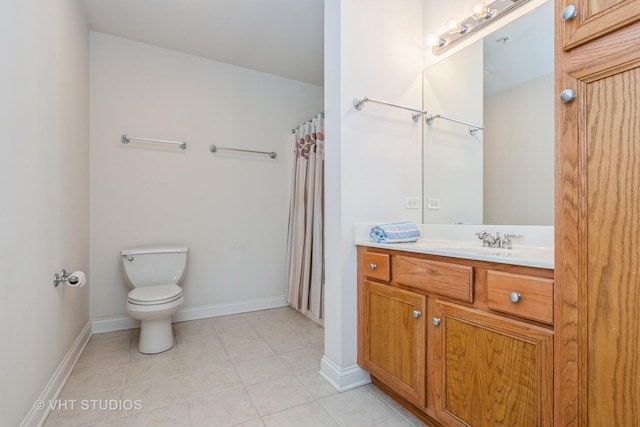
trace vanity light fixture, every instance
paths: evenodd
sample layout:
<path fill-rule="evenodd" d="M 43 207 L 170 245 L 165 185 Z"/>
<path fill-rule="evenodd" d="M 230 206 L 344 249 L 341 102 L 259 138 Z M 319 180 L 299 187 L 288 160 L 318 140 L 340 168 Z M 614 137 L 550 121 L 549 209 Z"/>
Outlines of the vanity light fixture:
<path fill-rule="evenodd" d="M 446 40 L 440 37 L 435 33 L 429 33 L 426 38 L 427 44 L 432 47 L 436 46 L 443 47 L 446 42 Z"/>
<path fill-rule="evenodd" d="M 450 49 L 464 40 L 465 37 L 478 31 L 493 22 L 500 17 L 530 1 L 531 0 L 496 0 L 488 4 L 484 2 L 479 2 L 474 4 L 472 10 L 472 14 L 464 20 L 460 20 L 456 18 L 448 19 L 445 25 L 446 30 L 439 35 L 435 34 L 428 36 L 427 42 L 432 48 L 432 53 L 437 56 Z"/>
<path fill-rule="evenodd" d="M 472 10 L 473 11 L 472 16 L 473 20 L 489 19 L 496 15 L 496 10 L 488 7 L 482 2 L 478 2 L 473 5 Z"/>
<path fill-rule="evenodd" d="M 469 25 L 465 25 L 457 18 L 450 18 L 447 22 L 446 24 L 447 32 L 452 35 L 455 34 L 462 34 L 466 33 L 469 29 Z"/>

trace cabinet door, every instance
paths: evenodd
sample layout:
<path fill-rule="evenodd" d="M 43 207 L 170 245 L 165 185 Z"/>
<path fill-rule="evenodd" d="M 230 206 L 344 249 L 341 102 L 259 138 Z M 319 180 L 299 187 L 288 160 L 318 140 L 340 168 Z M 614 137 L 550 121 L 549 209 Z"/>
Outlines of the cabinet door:
<path fill-rule="evenodd" d="M 557 137 L 556 268 L 556 347 L 556 424 L 561 425 L 600 426 L 605 425 L 626 426 L 637 425 L 640 417 L 640 278 L 638 271 L 640 264 L 640 118 L 640 24 L 635 24 L 619 32 L 584 45 L 560 57 L 561 70 L 558 76 L 561 87 L 574 89 L 577 96 L 573 102 L 556 106 Z"/>
<path fill-rule="evenodd" d="M 587 42 L 603 36 L 640 20 L 640 0 L 563 0 L 557 3 L 557 12 L 560 17 L 566 7 L 575 6 L 577 14 L 575 18 L 559 23 L 562 27 L 563 39 L 563 49 L 568 50 L 574 48 Z"/>
<path fill-rule="evenodd" d="M 425 406 L 425 325 L 424 316 L 426 297 L 415 293 L 365 280 L 362 284 L 359 320 L 359 342 L 358 363 L 373 375 L 409 401 L 420 407 Z"/>
<path fill-rule="evenodd" d="M 437 301 L 434 305 L 435 350 L 436 354 L 436 380 L 435 391 L 437 416 L 445 425 L 478 427 L 485 426 L 548 426 L 552 424 L 553 331 L 454 304 Z"/>

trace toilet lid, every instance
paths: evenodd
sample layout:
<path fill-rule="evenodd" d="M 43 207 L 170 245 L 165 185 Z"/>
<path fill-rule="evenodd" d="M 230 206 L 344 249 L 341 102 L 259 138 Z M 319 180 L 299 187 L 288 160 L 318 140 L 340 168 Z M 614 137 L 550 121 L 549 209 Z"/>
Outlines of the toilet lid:
<path fill-rule="evenodd" d="M 134 289 L 129 292 L 128 297 L 129 302 L 133 304 L 144 305 L 150 305 L 174 301 L 182 297 L 182 289 L 179 285 L 171 284 L 169 285 L 162 285 L 139 287 Z"/>

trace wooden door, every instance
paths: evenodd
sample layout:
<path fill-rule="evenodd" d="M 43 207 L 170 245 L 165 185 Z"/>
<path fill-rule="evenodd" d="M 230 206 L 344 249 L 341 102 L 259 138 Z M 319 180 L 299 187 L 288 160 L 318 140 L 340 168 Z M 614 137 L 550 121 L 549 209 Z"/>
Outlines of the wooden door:
<path fill-rule="evenodd" d="M 549 426 L 552 422 L 553 331 L 458 305 L 437 301 L 434 305 L 436 336 L 434 345 L 436 356 L 436 415 L 445 425 L 482 427 L 507 426 Z"/>
<path fill-rule="evenodd" d="M 556 259 L 555 263 L 556 297 L 555 421 L 556 425 L 597 426 L 640 426 L 640 276 L 640 43 L 640 22 L 556 56 L 557 91 L 569 88 L 575 90 L 576 98 L 573 102 L 556 104 Z M 627 4 L 629 15 L 637 12 L 637 2 L 618 2 Z"/>
<path fill-rule="evenodd" d="M 365 280 L 362 285 L 359 325 L 359 340 L 358 363 L 370 373 L 409 401 L 421 408 L 425 408 L 425 316 L 426 296 Z"/>
<path fill-rule="evenodd" d="M 563 0 L 557 3 L 561 6 L 558 11 L 558 17 L 566 7 L 575 6 L 577 14 L 575 18 L 559 23 L 562 27 L 563 35 L 563 49 L 568 50 L 615 31 L 640 20 L 640 0 Z"/>

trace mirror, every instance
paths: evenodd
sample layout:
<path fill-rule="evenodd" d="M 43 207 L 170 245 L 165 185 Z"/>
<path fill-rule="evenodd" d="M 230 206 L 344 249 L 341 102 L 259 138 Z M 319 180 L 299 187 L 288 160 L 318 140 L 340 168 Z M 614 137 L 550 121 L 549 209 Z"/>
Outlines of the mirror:
<path fill-rule="evenodd" d="M 471 135 L 468 126 L 440 118 L 423 126 L 423 222 L 517 225 L 553 225 L 554 213 L 554 86 L 553 1 L 548 1 L 528 13 L 497 29 L 492 33 L 426 69 L 423 74 L 423 108 L 431 114 L 440 114 L 473 124 L 484 125 L 484 129 Z"/>

